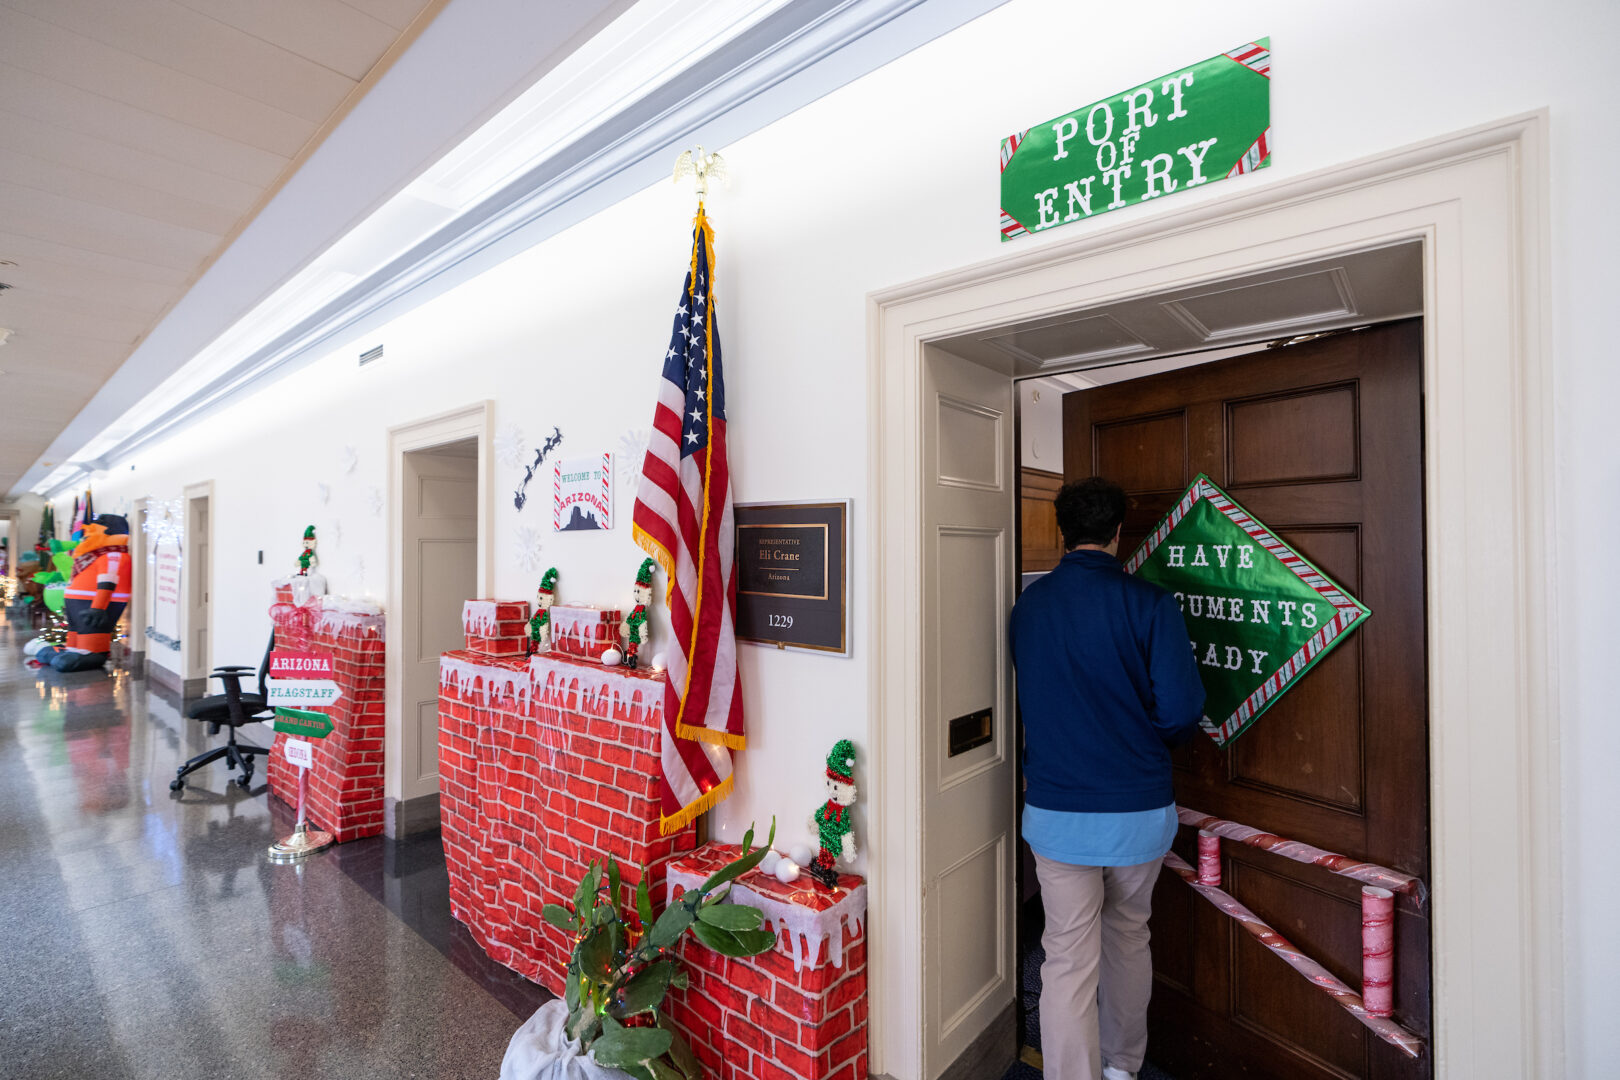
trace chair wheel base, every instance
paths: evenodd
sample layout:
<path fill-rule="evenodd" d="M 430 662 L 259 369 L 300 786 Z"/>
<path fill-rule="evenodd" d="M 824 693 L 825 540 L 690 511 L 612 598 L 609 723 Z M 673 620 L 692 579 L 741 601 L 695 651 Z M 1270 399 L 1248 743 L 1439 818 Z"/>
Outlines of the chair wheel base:
<path fill-rule="evenodd" d="M 169 788 L 172 791 L 181 791 L 185 786 L 185 780 L 177 778 L 170 783 Z"/>

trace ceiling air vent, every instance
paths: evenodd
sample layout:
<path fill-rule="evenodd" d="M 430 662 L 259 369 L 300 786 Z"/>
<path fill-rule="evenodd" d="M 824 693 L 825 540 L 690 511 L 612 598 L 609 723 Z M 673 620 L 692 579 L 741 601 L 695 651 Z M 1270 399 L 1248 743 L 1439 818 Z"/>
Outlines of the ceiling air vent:
<path fill-rule="evenodd" d="M 359 366 L 365 366 L 381 358 L 384 353 L 384 347 L 380 345 L 360 354 L 359 359 Z"/>

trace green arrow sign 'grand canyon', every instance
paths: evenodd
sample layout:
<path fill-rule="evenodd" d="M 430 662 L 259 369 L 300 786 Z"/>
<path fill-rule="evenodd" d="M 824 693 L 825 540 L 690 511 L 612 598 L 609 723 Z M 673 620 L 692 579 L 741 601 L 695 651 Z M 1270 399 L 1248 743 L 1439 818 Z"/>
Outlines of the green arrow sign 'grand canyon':
<path fill-rule="evenodd" d="M 298 737 L 316 739 L 324 738 L 335 729 L 330 716 L 316 711 L 282 707 L 274 708 L 275 719 L 272 725 L 274 731 Z"/>
<path fill-rule="evenodd" d="M 1270 38 L 1263 38 L 1001 140 L 1001 234 L 1004 241 L 1265 167 L 1270 164 Z"/>
<path fill-rule="evenodd" d="M 1371 615 L 1368 609 L 1248 513 L 1202 473 L 1127 562 L 1125 570 L 1172 592 L 1181 606 L 1206 694 L 1204 730 L 1221 746 L 1243 732 L 1308 670 Z"/>

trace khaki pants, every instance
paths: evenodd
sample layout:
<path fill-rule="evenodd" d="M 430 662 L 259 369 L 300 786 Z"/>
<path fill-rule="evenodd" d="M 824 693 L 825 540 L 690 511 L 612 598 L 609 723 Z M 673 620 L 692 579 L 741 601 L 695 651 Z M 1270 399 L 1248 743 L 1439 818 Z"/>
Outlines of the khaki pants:
<path fill-rule="evenodd" d="M 1035 855 L 1045 919 L 1040 1018 L 1045 1080 L 1100 1080 L 1103 1064 L 1135 1074 L 1142 1066 L 1147 1042 L 1147 1008 L 1153 984 L 1148 924 L 1153 889 L 1162 864 L 1159 860 L 1126 867 L 1092 867 L 1058 862 Z"/>

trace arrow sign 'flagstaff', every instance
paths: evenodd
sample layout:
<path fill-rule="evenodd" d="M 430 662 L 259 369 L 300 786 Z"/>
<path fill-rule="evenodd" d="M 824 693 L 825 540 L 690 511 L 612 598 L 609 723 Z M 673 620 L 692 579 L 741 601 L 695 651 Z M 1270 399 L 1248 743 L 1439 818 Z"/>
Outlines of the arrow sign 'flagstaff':
<path fill-rule="evenodd" d="M 342 697 L 342 688 L 332 680 L 322 679 L 296 680 L 267 679 L 267 704 L 274 706 L 280 705 L 297 706 L 328 706 Z"/>
<path fill-rule="evenodd" d="M 307 710 L 287 708 L 275 708 L 275 720 L 272 725 L 274 731 L 303 738 L 324 738 L 335 729 L 330 717 L 322 713 Z"/>

